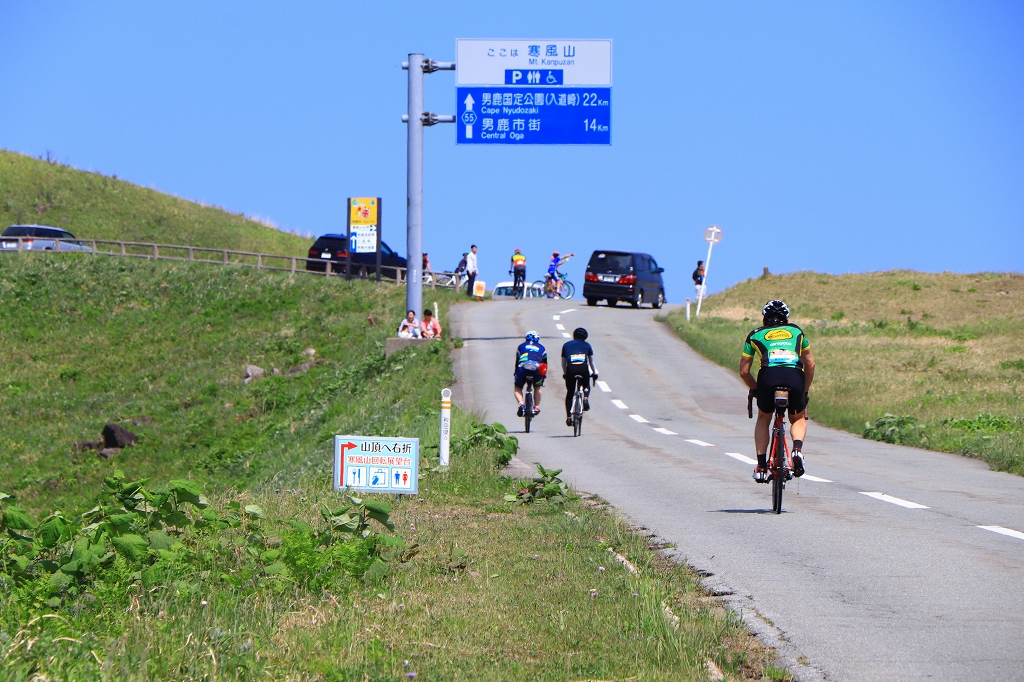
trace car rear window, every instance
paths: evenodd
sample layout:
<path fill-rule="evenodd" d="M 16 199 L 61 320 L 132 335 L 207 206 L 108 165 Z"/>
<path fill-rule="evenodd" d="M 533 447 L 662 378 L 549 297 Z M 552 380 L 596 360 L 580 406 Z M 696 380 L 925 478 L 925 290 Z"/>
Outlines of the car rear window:
<path fill-rule="evenodd" d="M 23 226 L 10 226 L 3 231 L 2 236 L 17 237 L 23 237 L 32 236 L 32 228 Z"/>
<path fill-rule="evenodd" d="M 588 268 L 593 271 L 616 272 L 629 272 L 633 267 L 633 255 L 629 253 L 602 251 L 595 251 L 592 256 L 589 263 Z"/>
<path fill-rule="evenodd" d="M 328 249 L 332 251 L 345 251 L 346 240 L 342 238 L 326 237 L 319 237 L 311 248 L 314 250 L 321 250 Z"/>

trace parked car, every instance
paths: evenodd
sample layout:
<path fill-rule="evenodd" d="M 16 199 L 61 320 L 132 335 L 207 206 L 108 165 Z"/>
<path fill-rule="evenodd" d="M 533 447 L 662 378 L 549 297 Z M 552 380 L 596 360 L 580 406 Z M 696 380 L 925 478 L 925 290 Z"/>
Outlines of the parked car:
<path fill-rule="evenodd" d="M 498 283 L 493 290 L 493 296 L 506 296 L 513 297 L 514 293 L 513 289 L 514 281 L 504 281 Z M 540 298 L 544 296 L 543 287 L 534 284 L 526 283 L 526 288 L 524 291 L 526 295 L 536 298 Z"/>
<path fill-rule="evenodd" d="M 331 264 L 331 272 L 344 274 L 346 255 L 348 248 L 346 234 L 324 234 L 316 240 L 309 250 L 305 270 L 322 272 L 326 271 L 327 263 Z M 386 243 L 381 241 L 381 276 L 396 280 L 398 276 L 397 267 L 403 268 L 407 267 L 407 260 L 393 251 Z M 376 253 L 358 253 L 352 252 L 351 258 L 353 276 L 364 272 L 368 277 L 376 274 Z"/>
<path fill-rule="evenodd" d="M 19 247 L 19 239 L 2 239 L 2 237 L 21 237 L 21 249 L 37 251 L 73 251 L 92 252 L 91 248 L 86 246 L 71 233 L 56 227 L 37 225 L 10 225 L 0 235 L 0 250 L 16 251 Z"/>
<path fill-rule="evenodd" d="M 653 308 L 660 308 L 666 301 L 662 276 L 664 269 L 658 266 L 654 258 L 647 254 L 635 252 L 613 251 L 594 251 L 587 266 L 584 281 L 583 295 L 589 306 L 595 306 L 601 300 L 606 300 L 611 307 L 619 301 L 628 301 L 635 308 L 646 302 L 650 302 Z"/>

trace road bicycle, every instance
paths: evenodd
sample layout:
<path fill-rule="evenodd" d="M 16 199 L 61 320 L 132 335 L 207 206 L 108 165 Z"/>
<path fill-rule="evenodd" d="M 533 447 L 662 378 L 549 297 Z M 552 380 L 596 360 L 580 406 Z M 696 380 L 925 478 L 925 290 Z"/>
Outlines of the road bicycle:
<path fill-rule="evenodd" d="M 570 415 L 572 421 L 574 432 L 574 437 L 582 436 L 582 428 L 584 408 L 583 402 L 584 398 L 584 394 L 583 383 L 580 376 L 575 376 L 575 383 L 574 395 Z"/>
<path fill-rule="evenodd" d="M 515 299 L 523 299 L 525 291 L 525 274 L 522 276 L 517 275 L 514 270 L 510 270 L 509 274 L 513 276 L 514 280 L 513 287 L 513 294 Z"/>
<path fill-rule="evenodd" d="M 574 296 L 575 288 L 573 284 L 567 280 L 563 273 L 557 272 L 557 278 L 561 283 L 561 293 L 559 293 L 558 285 L 557 281 L 553 282 L 551 286 L 548 286 L 548 281 L 545 279 L 538 280 L 533 283 L 533 288 L 544 291 L 546 297 L 566 299 L 570 299 Z"/>
<path fill-rule="evenodd" d="M 779 515 L 782 510 L 782 500 L 786 482 L 791 478 L 792 462 L 790 451 L 786 440 L 785 425 L 785 417 L 789 403 L 789 389 L 785 387 L 776 387 L 774 397 L 775 406 L 771 437 L 768 452 L 767 466 L 769 474 L 769 480 L 772 484 L 772 511 Z M 755 390 L 748 393 L 748 418 L 753 418 L 752 404 L 755 397 Z"/>
<path fill-rule="evenodd" d="M 525 378 L 525 382 L 523 391 L 524 395 L 524 415 L 525 432 L 529 433 L 532 420 L 534 416 L 534 379 L 528 375 Z"/>

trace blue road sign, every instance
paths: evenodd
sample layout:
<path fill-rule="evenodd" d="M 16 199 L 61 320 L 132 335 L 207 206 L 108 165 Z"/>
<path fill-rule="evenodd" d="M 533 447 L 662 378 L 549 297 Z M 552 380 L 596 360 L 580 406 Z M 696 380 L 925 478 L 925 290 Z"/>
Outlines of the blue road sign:
<path fill-rule="evenodd" d="M 498 85 L 486 87 L 457 87 L 458 124 L 457 144 L 539 144 L 562 145 L 611 145 L 611 87 L 563 87 L 523 86 L 507 87 Z"/>

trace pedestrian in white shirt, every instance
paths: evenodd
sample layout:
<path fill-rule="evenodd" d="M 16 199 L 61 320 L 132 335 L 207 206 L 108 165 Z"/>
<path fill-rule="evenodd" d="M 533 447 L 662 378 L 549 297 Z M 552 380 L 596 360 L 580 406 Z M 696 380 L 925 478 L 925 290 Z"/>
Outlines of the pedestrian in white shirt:
<path fill-rule="evenodd" d="M 473 297 L 473 291 L 475 280 L 478 274 L 477 251 L 477 247 L 474 243 L 466 257 L 466 262 L 467 284 L 468 288 L 467 292 L 469 296 Z"/>

